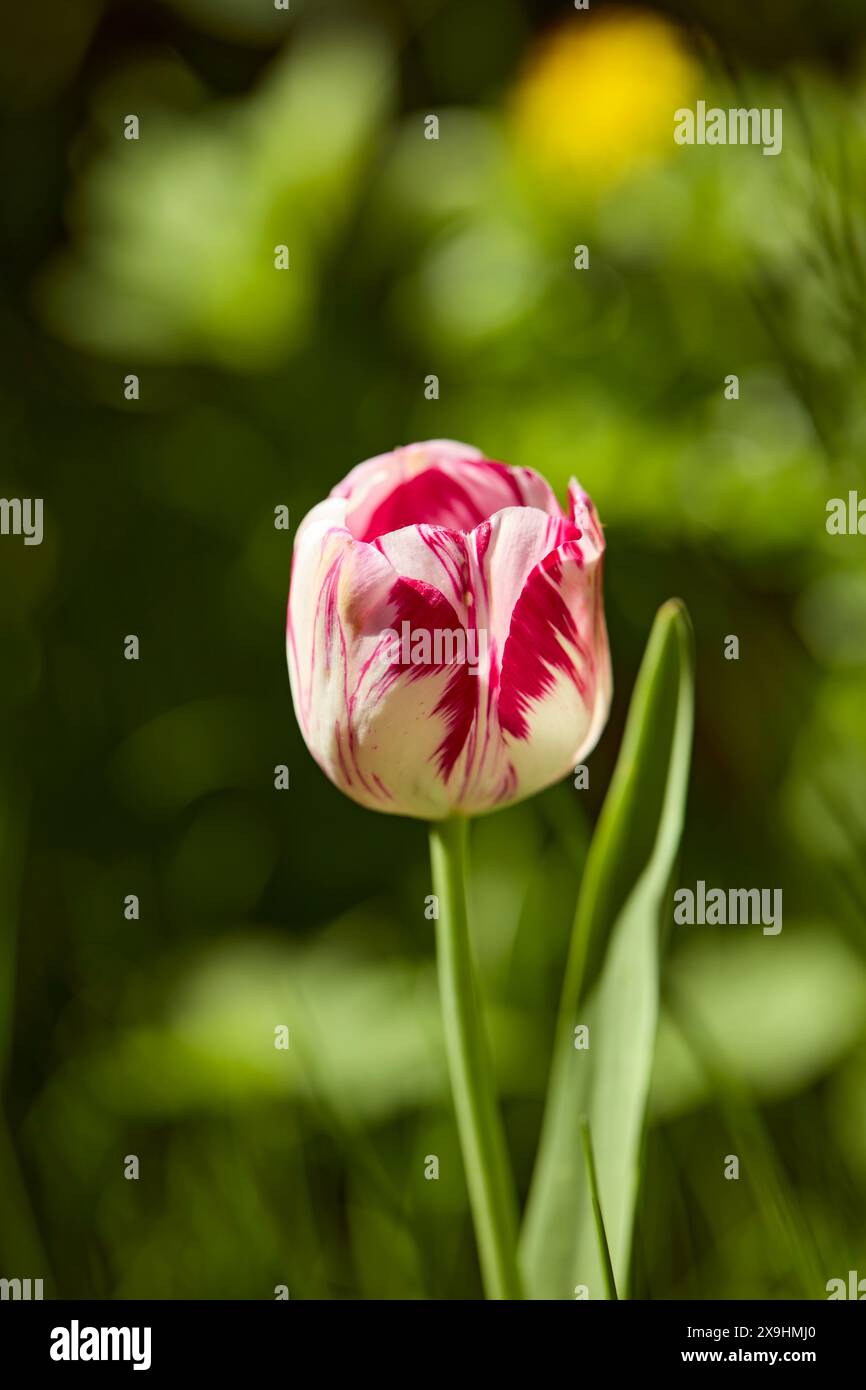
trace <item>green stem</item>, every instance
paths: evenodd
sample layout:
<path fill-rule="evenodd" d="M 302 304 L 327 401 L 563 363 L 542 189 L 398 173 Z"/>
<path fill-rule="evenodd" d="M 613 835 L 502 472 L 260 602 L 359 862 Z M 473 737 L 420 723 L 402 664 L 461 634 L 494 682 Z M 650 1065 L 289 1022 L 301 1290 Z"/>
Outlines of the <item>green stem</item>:
<path fill-rule="evenodd" d="M 446 1048 L 452 1091 L 485 1292 L 488 1299 L 522 1299 L 516 1255 L 516 1199 L 494 1087 L 488 1049 L 482 1025 L 469 936 L 466 891 L 466 859 L 467 821 L 460 816 L 431 825 L 430 837 L 433 884 L 439 905 L 436 930 L 439 982 Z"/>

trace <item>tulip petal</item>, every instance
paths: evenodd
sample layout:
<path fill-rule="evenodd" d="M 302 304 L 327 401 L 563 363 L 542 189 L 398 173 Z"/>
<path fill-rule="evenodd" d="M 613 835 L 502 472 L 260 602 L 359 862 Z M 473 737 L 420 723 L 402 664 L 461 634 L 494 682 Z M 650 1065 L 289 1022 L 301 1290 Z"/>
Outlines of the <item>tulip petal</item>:
<path fill-rule="evenodd" d="M 561 515 L 557 500 L 545 480 L 531 469 L 513 469 L 502 463 L 484 458 L 478 451 L 453 441 L 431 441 L 402 448 L 360 464 L 337 488 L 334 494 L 348 499 L 347 525 L 357 539 L 371 542 L 388 533 L 422 523 L 468 533 L 499 510 L 511 506 L 534 507 L 551 515 Z"/>
<path fill-rule="evenodd" d="M 576 479 L 572 478 L 568 486 L 569 509 L 570 519 L 580 530 L 584 539 L 583 549 L 584 559 L 587 565 L 595 558 L 603 553 L 605 546 L 604 535 L 593 503 L 589 495 L 582 490 Z"/>
<path fill-rule="evenodd" d="M 434 818 L 447 815 L 458 794 L 448 785 L 475 720 L 480 681 L 465 659 L 464 627 L 452 604 L 433 584 L 399 574 L 377 548 L 356 541 L 338 521 L 346 502 L 330 498 L 306 517 L 296 539 L 287 631 L 287 650 L 295 709 L 307 745 L 329 777 L 355 800 L 377 809 Z M 405 622 L 415 645 L 406 653 L 388 653 Z M 426 634 L 429 659 L 415 659 Z"/>
<path fill-rule="evenodd" d="M 590 646 L 582 638 L 572 610 L 576 605 L 573 590 L 582 583 L 578 573 L 584 564 L 578 543 L 572 543 L 550 553 L 534 568 L 525 585 L 513 612 L 503 656 L 500 685 L 499 714 L 502 729 L 516 739 L 527 739 L 529 734 L 528 713 L 532 704 L 545 698 L 554 688 L 558 675 L 566 677 L 586 703 L 588 695 L 588 668 L 592 660 Z M 577 584 L 566 585 L 566 574 Z"/>
<path fill-rule="evenodd" d="M 440 777 L 447 782 L 463 749 L 476 715 L 479 687 L 479 681 L 465 657 L 465 630 L 453 607 L 438 589 L 419 580 L 400 578 L 394 583 L 389 596 L 395 610 L 392 627 L 400 634 L 405 622 L 412 636 L 370 693 L 376 703 L 400 680 L 410 683 L 444 674 L 447 678 L 445 686 L 432 711 L 434 716 L 440 716 L 445 724 L 445 733 L 432 756 Z M 415 660 L 418 649 L 431 653 L 428 660 Z M 446 653 L 458 653 L 449 660 Z"/>
<path fill-rule="evenodd" d="M 498 705 L 499 721 L 524 794 L 532 784 L 540 786 L 561 775 L 593 747 L 608 715 L 612 682 L 601 587 L 604 538 L 590 501 L 576 491 L 579 502 L 572 514 L 583 522 L 579 540 L 569 540 L 549 553 L 532 569 L 514 606 L 502 658 Z"/>
<path fill-rule="evenodd" d="M 465 611 L 468 573 L 468 562 L 465 534 L 439 526 L 419 525 L 406 527 L 378 538 L 372 543 L 372 547 L 385 558 L 397 574 L 431 585 L 444 593 L 461 611 Z"/>

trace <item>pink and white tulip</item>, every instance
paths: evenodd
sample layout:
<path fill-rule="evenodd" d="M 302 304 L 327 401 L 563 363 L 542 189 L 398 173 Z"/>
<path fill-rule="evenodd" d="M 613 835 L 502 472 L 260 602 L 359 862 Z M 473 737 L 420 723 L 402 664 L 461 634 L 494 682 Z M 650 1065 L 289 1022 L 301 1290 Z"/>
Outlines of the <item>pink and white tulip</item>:
<path fill-rule="evenodd" d="M 611 672 L 602 596 L 603 535 L 590 499 L 571 481 L 568 517 L 539 473 L 486 459 L 476 449 L 450 440 L 409 445 L 359 464 L 302 522 L 295 540 L 287 624 L 288 665 L 295 710 L 307 746 L 331 780 L 353 800 L 381 811 L 429 819 L 484 812 L 532 794 L 566 775 L 594 746 L 608 716 Z"/>

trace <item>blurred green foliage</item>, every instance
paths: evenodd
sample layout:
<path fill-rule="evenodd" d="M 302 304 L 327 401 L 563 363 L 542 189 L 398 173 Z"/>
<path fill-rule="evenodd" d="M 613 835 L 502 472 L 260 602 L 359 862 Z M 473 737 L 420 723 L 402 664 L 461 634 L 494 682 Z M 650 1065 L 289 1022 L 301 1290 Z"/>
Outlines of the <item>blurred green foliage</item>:
<path fill-rule="evenodd" d="M 823 1296 L 825 1280 L 866 1264 L 866 540 L 826 535 L 825 502 L 865 484 L 866 16 L 844 0 L 803 7 L 806 27 L 768 2 L 676 7 L 655 41 L 685 52 L 695 93 L 719 104 L 784 107 L 784 153 L 642 144 L 627 122 L 607 178 L 569 146 L 563 166 L 538 163 L 521 132 L 521 94 L 547 79 L 539 33 L 619 18 L 509 0 L 293 4 L 288 15 L 249 0 L 153 4 L 68 0 L 56 16 L 15 6 L 2 55 L 3 366 L 0 375 L 0 494 L 45 497 L 45 543 L 0 542 L 0 1061 L 6 1129 L 0 1126 L 2 1273 L 45 1277 L 68 1297 L 269 1297 L 284 1282 L 294 1298 L 476 1297 L 480 1287 L 444 1065 L 424 896 L 430 890 L 424 827 L 363 812 L 333 791 L 306 754 L 291 713 L 282 643 L 292 535 L 273 529 L 274 507 L 289 505 L 293 523 L 359 460 L 414 438 L 453 437 L 544 473 L 561 493 L 573 472 L 594 496 L 608 533 L 607 608 L 618 690 L 586 793 L 564 786 L 474 826 L 474 912 L 495 1057 L 522 1196 L 536 1150 L 566 948 L 589 833 L 610 777 L 634 675 L 657 604 L 680 593 L 694 618 L 697 667 L 696 745 L 680 882 L 783 888 L 785 930 L 775 939 L 732 928 L 671 931 L 640 1200 L 631 1293 L 652 1298 Z M 595 72 L 617 113 L 631 74 L 600 43 Z M 741 1181 L 722 1181 L 724 1155 L 741 1155 Z M 141 661 L 122 660 L 125 634 L 140 635 Z M 274 244 L 290 246 L 291 270 L 273 271 Z M 291 767 L 291 791 L 273 790 L 273 767 Z M 740 636 L 740 661 L 722 659 L 726 634 Z M 141 400 L 124 400 L 126 374 L 140 374 Z M 122 138 L 127 113 L 140 115 L 140 141 Z M 122 1179 L 127 1153 L 141 1158 L 139 1182 Z M 590 247 L 590 271 L 573 269 L 574 245 Z M 128 893 L 141 896 L 141 920 L 123 919 Z M 290 1026 L 289 1052 L 272 1048 L 278 1023 Z M 424 1156 L 436 1153 L 441 1179 L 424 1181 Z M 423 139 L 428 113 L 439 114 L 439 141 Z M 424 399 L 426 374 L 440 376 L 440 399 Z M 739 401 L 722 395 L 729 372 L 740 376 Z"/>

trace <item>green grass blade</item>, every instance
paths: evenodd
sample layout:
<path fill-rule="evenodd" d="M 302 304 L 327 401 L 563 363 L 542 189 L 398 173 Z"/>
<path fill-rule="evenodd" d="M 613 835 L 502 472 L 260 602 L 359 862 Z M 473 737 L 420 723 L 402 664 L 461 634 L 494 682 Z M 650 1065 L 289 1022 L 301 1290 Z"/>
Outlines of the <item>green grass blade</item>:
<path fill-rule="evenodd" d="M 659 940 L 683 825 L 691 754 L 693 715 L 693 668 L 691 628 L 683 604 L 672 600 L 658 611 L 636 683 L 618 762 L 588 855 L 571 942 L 542 1131 L 521 1242 L 521 1258 L 529 1297 L 550 1299 L 571 1298 L 577 1285 L 587 1285 L 591 1299 L 606 1296 L 605 1276 L 594 1227 L 590 1186 L 580 1163 L 580 1117 L 586 1115 L 591 1126 L 598 1169 L 598 1186 L 617 1289 L 627 1290 L 640 1152 L 658 1013 Z M 579 1024 L 589 1025 L 589 1049 L 574 1049 L 574 1029 Z"/>

